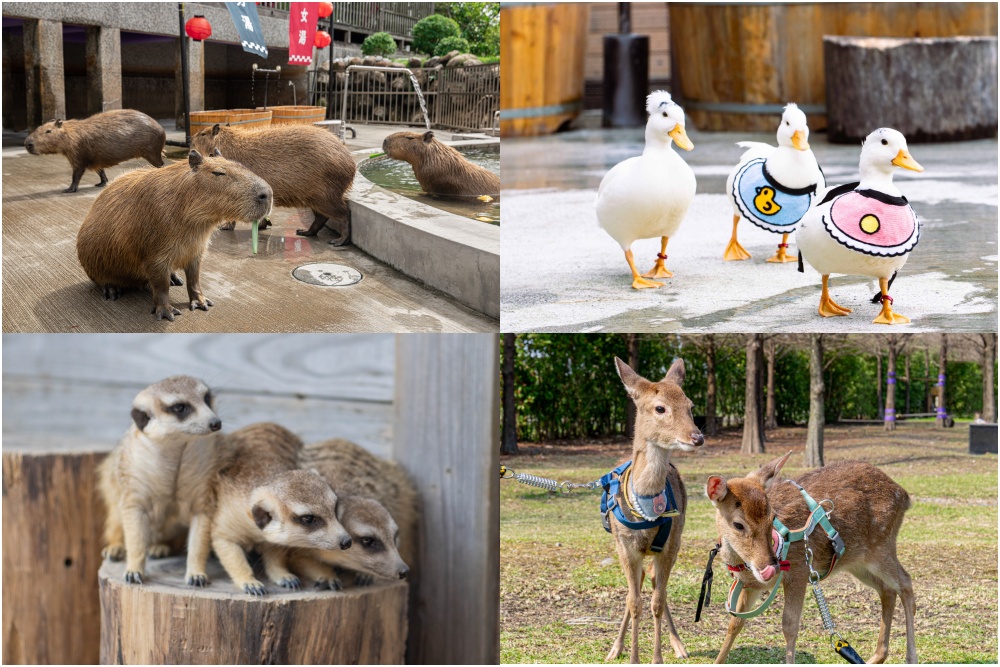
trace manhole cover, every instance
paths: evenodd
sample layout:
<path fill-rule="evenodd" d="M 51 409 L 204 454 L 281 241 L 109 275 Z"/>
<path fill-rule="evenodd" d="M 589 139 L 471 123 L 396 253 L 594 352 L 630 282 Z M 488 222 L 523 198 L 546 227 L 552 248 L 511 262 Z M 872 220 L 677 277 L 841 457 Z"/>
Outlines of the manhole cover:
<path fill-rule="evenodd" d="M 312 263 L 298 267 L 292 271 L 293 278 L 306 283 L 321 286 L 346 286 L 355 284 L 362 280 L 362 274 L 355 269 L 344 265 L 329 263 Z"/>

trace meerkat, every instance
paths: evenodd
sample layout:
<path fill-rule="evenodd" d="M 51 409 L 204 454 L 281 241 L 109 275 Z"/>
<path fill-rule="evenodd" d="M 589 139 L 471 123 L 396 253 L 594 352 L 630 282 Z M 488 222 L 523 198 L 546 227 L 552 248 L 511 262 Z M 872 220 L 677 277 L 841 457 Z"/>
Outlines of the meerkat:
<path fill-rule="evenodd" d="M 277 424 L 262 423 L 245 427 L 226 436 L 227 449 L 231 454 L 230 464 L 218 472 L 215 483 L 217 503 L 212 525 L 212 548 L 238 589 L 253 596 L 266 595 L 266 588 L 255 576 L 246 554 L 252 549 L 261 554 L 267 577 L 280 586 L 293 589 L 300 588 L 300 581 L 287 567 L 287 556 L 290 547 L 310 548 L 331 551 L 351 550 L 352 539 L 338 519 L 338 497 L 317 471 L 299 470 L 298 461 L 302 443 L 298 437 Z"/>
<path fill-rule="evenodd" d="M 357 543 L 363 547 L 359 551 L 341 554 L 326 554 L 322 560 L 329 564 L 382 576 L 403 578 L 416 575 L 415 562 L 417 553 L 420 504 L 418 493 L 408 475 L 398 463 L 378 457 L 356 444 L 343 439 L 331 439 L 305 446 L 300 457 L 300 467 L 316 469 L 344 501 L 355 500 L 356 510 L 354 517 L 345 508 L 343 523 Z M 386 551 L 366 550 L 359 540 L 366 536 L 374 538 Z M 396 556 L 407 566 L 406 571 L 392 560 Z M 370 577 L 362 576 L 355 581 L 362 584 L 370 581 Z M 302 559 L 296 559 L 297 565 L 302 566 Z M 361 497 L 375 502 L 361 502 Z M 398 541 L 394 534 L 398 528 Z"/>
<path fill-rule="evenodd" d="M 205 566 L 210 550 L 210 531 L 213 508 L 212 480 L 221 462 L 217 444 L 222 422 L 214 410 L 212 393 L 201 380 L 188 376 L 173 376 L 145 388 L 133 400 L 131 412 L 132 423 L 114 451 L 102 463 L 99 470 L 99 488 L 108 511 L 105 529 L 105 554 L 114 559 L 126 558 L 125 582 L 143 584 L 146 558 L 167 555 L 165 543 L 178 527 L 189 526 L 186 582 L 195 587 L 209 584 Z"/>

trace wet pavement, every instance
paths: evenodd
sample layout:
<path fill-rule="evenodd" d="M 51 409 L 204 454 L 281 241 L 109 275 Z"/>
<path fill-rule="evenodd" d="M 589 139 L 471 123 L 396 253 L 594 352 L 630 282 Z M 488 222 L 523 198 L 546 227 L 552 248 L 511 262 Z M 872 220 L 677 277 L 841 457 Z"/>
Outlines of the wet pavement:
<path fill-rule="evenodd" d="M 275 207 L 270 229 L 261 231 L 257 256 L 252 255 L 249 224 L 240 224 L 235 231 L 216 231 L 202 263 L 202 286 L 206 296 L 216 304 L 207 312 L 186 310 L 186 287 L 171 287 L 171 300 L 183 313 L 175 322 L 158 321 L 150 314 L 151 295 L 137 290 L 114 302 L 105 301 L 97 287 L 88 279 L 76 257 L 76 233 L 101 190 L 93 187 L 99 178 L 87 171 L 76 194 L 62 194 L 70 182 L 71 168 L 62 155 L 28 156 L 17 137 L 5 132 L 2 158 L 3 280 L 3 332 L 411 332 L 497 331 L 498 322 L 457 303 L 453 299 L 404 275 L 354 247 L 336 248 L 328 244 L 334 233 L 324 230 L 315 238 L 297 237 L 295 229 L 309 227 L 311 212 Z M 317 261 L 344 265 L 363 275 L 359 283 L 344 287 L 315 286 L 294 279 L 291 272 L 299 266 Z M 404 128 L 359 126 L 357 139 L 347 143 L 354 150 L 380 147 L 383 136 Z M 109 178 L 148 164 L 141 160 L 133 160 L 107 170 Z M 183 149 L 167 146 L 168 159 L 183 159 Z M 168 127 L 168 139 L 181 135 Z"/>
<path fill-rule="evenodd" d="M 697 194 L 678 233 L 669 242 L 667 268 L 675 273 L 661 289 L 632 290 L 629 270 L 619 246 L 598 226 L 593 205 L 601 178 L 614 165 L 643 151 L 643 130 L 582 130 L 536 139 L 503 139 L 502 195 L 505 199 L 502 236 L 501 327 L 504 331 L 744 332 L 748 331 L 887 332 L 887 326 L 871 324 L 880 307 L 869 302 L 878 289 L 876 280 L 853 276 L 831 276 L 831 295 L 836 302 L 855 311 L 847 317 L 823 318 L 817 314 L 821 278 L 809 265 L 799 274 L 795 264 L 767 264 L 781 238 L 744 221 L 739 226 L 740 241 L 754 258 L 738 262 L 724 262 L 721 257 L 732 230 L 732 206 L 723 192 L 727 175 L 742 153 L 735 141 L 776 142 L 773 133 L 704 133 L 688 130 L 696 149 L 682 154 L 698 178 Z M 891 289 L 895 310 L 913 321 L 893 331 L 995 331 L 997 327 L 997 140 L 981 140 L 959 143 L 910 145 L 910 153 L 926 168 L 922 174 L 898 169 L 894 181 L 911 203 L 923 225 L 921 239 Z M 831 185 L 858 180 L 859 145 L 831 145 L 824 134 L 813 134 L 809 141 Z M 659 239 L 639 240 L 632 246 L 640 272 L 650 269 L 659 249 Z M 794 234 L 789 252 L 796 253 Z"/>

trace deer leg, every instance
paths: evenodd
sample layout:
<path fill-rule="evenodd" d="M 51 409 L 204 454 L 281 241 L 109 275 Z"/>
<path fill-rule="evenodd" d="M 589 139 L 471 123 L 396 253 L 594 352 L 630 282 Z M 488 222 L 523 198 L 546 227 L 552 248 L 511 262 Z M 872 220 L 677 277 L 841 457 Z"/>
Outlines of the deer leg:
<path fill-rule="evenodd" d="M 670 643 L 677 658 L 688 658 L 688 653 L 676 630 L 669 607 L 666 594 L 670 573 L 676 561 L 679 549 L 680 542 L 677 540 L 669 542 L 662 558 L 654 559 L 654 617 L 661 615 L 665 616 Z M 657 626 L 656 641 L 659 646 L 659 626 Z M 660 604 L 657 608 L 657 596 L 659 596 Z M 655 660 L 655 662 L 662 662 L 662 660 Z"/>
<path fill-rule="evenodd" d="M 915 644 L 914 618 L 916 609 L 916 605 L 910 576 L 897 560 L 899 593 L 902 601 L 906 626 L 906 660 L 910 665 L 918 662 Z"/>
<path fill-rule="evenodd" d="M 625 634 L 628 627 L 629 621 L 632 616 L 628 602 L 625 610 L 616 640 L 606 658 L 606 661 L 614 661 L 620 656 L 623 650 Z M 621 550 L 619 550 L 619 555 L 623 569 L 628 579 L 629 574 L 628 561 L 622 554 Z M 642 569 L 640 561 L 639 576 L 639 591 L 645 578 L 645 571 Z"/>
<path fill-rule="evenodd" d="M 896 592 L 892 589 L 896 584 L 887 585 L 877 574 L 866 569 L 851 569 L 851 573 L 862 583 L 876 591 L 880 597 L 882 612 L 879 634 L 876 644 L 876 650 L 874 654 L 867 662 L 871 664 L 879 664 L 884 663 L 887 657 L 891 626 L 896 599 Z"/>
<path fill-rule="evenodd" d="M 796 577 L 789 576 L 784 580 L 783 591 L 785 599 L 782 620 L 782 629 L 786 644 L 786 653 L 785 660 L 786 664 L 795 664 L 795 647 L 800 624 L 806 589 L 806 576 Z"/>
<path fill-rule="evenodd" d="M 728 630 L 723 645 L 715 662 L 717 664 L 724 664 L 727 660 L 728 654 L 732 647 L 737 637 L 745 624 L 745 619 L 731 616 Z M 736 607 L 735 611 L 742 612 L 757 602 L 760 595 L 760 590 L 744 588 L 737 601 Z"/>

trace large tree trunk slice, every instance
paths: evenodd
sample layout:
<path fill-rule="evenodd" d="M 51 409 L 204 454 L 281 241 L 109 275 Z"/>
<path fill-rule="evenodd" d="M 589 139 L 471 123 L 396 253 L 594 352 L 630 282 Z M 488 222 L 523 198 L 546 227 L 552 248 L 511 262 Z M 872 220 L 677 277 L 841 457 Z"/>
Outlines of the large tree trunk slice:
<path fill-rule="evenodd" d="M 101 611 L 101 663 L 107 664 L 328 664 L 403 663 L 407 631 L 407 583 L 392 582 L 338 592 L 309 590 L 286 591 L 267 581 L 268 594 L 260 600 L 237 591 L 215 558 L 207 563 L 212 585 L 198 590 L 183 583 L 185 558 L 175 557 L 147 562 L 144 585 L 126 584 L 123 579 L 124 563 L 105 561 L 99 572 Z"/>

